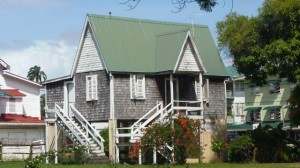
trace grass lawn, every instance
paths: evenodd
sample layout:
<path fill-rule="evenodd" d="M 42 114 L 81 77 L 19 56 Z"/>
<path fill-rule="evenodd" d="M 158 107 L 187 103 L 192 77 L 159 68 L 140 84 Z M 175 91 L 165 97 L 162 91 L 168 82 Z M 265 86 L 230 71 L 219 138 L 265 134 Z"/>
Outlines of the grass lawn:
<path fill-rule="evenodd" d="M 80 167 L 89 168 L 300 168 L 300 163 L 279 163 L 261 164 L 257 163 L 253 164 L 254 163 L 245 164 L 225 163 L 212 163 L 210 164 L 201 164 L 181 165 L 145 165 L 139 166 L 141 165 L 117 165 L 105 164 L 75 165 L 44 165 L 40 168 L 82 168 Z M 25 165 L 24 162 L 1 162 L 0 164 L 0 168 L 24 168 Z"/>

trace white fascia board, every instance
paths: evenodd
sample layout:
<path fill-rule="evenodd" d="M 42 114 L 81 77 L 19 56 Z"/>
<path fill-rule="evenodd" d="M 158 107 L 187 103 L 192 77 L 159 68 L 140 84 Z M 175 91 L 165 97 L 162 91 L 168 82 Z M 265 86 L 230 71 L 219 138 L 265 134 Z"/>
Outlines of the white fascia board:
<path fill-rule="evenodd" d="M 177 58 L 177 60 L 174 68 L 173 73 L 175 73 L 179 67 L 179 64 L 182 57 L 183 50 L 187 40 L 188 34 L 189 33 L 187 33 L 184 41 L 182 45 L 181 49 Z"/>
<path fill-rule="evenodd" d="M 87 29 L 88 21 L 89 23 L 88 19 L 88 15 L 85 21 L 84 27 L 82 32 L 81 35 L 80 41 L 78 46 L 77 49 L 74 61 L 73 60 L 73 64 L 71 72 L 71 77 L 73 77 L 76 71 L 78 65 L 79 59 L 79 57 L 81 53 L 83 45 L 85 34 Z"/>
<path fill-rule="evenodd" d="M 45 84 L 54 83 L 60 81 L 69 80 L 67 79 L 72 79 L 72 78 L 69 74 L 68 76 L 64 76 L 62 77 L 56 78 L 49 80 L 48 80 L 42 83 Z"/>
<path fill-rule="evenodd" d="M 188 33 L 188 37 L 186 39 L 186 43 L 189 36 L 190 39 L 192 44 L 192 45 L 197 57 L 196 60 L 198 60 L 198 66 L 202 67 L 198 69 L 201 69 L 202 68 L 204 72 L 204 73 L 208 73 L 207 72 L 201 58 L 200 53 L 199 53 L 196 45 L 193 38 L 192 37 L 190 31 Z"/>
<path fill-rule="evenodd" d="M 12 73 L 8 71 L 4 70 L 3 73 L 4 76 L 8 76 L 22 81 L 35 85 L 39 87 L 42 87 L 42 85 L 40 84 L 25 78 Z"/>

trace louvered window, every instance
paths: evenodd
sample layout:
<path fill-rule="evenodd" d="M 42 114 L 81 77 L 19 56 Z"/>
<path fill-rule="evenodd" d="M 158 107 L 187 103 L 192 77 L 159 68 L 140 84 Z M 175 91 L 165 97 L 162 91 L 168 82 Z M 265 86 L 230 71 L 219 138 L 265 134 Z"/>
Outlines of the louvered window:
<path fill-rule="evenodd" d="M 88 75 L 90 76 L 86 76 L 86 101 L 90 101 L 99 99 L 98 98 L 97 91 L 97 75 Z"/>
<path fill-rule="evenodd" d="M 131 99 L 145 99 L 145 76 L 143 75 L 130 75 L 130 85 L 131 95 Z"/>
<path fill-rule="evenodd" d="M 203 101 L 209 101 L 209 79 L 207 79 L 203 78 L 202 84 L 202 88 L 199 81 L 200 80 L 196 80 L 196 95 L 198 100 L 200 100 L 201 96 L 199 95 L 201 94 L 200 90 L 202 89 Z"/>

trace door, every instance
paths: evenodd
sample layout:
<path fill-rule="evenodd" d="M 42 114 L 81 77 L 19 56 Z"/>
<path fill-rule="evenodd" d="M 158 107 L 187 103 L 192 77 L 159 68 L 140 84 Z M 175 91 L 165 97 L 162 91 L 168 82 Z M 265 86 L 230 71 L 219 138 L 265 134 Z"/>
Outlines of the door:
<path fill-rule="evenodd" d="M 72 82 L 65 82 L 64 84 L 65 88 L 65 92 L 64 96 L 65 98 L 64 105 L 65 105 L 64 107 L 66 115 L 71 116 L 73 116 L 73 114 L 70 108 L 70 104 L 73 105 L 75 104 L 75 90 L 74 83 Z"/>
<path fill-rule="evenodd" d="M 171 95 L 170 80 L 168 77 L 166 80 L 165 78 L 165 106 L 169 104 L 171 101 Z M 173 79 L 173 90 L 174 100 L 179 100 L 179 84 L 178 79 L 174 78 L 176 79 Z"/>

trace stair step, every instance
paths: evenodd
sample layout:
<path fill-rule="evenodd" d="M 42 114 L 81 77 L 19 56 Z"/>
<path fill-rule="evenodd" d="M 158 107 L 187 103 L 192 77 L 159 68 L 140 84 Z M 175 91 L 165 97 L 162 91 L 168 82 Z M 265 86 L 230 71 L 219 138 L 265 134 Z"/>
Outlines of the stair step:
<path fill-rule="evenodd" d="M 87 159 L 87 163 L 91 164 L 106 163 L 110 163 L 110 161 L 108 157 L 104 155 L 102 156 L 96 156 L 92 155 L 94 156 L 89 156 Z"/>

